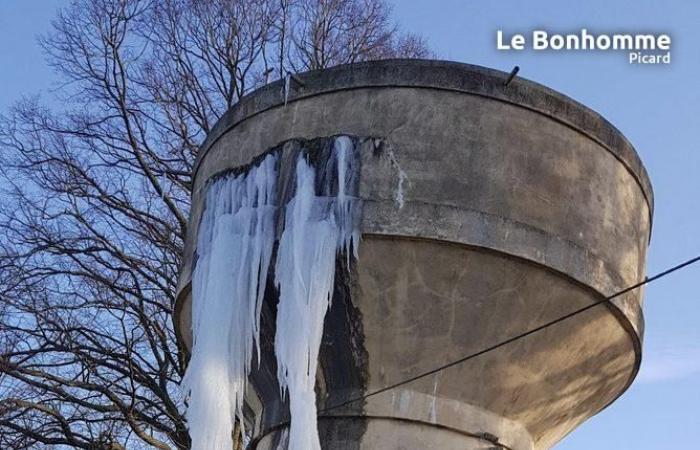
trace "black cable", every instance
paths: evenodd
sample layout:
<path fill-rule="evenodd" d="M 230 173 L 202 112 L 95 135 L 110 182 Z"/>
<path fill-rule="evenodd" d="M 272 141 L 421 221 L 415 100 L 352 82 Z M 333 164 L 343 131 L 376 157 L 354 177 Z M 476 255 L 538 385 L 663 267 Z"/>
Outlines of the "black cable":
<path fill-rule="evenodd" d="M 401 386 L 437 373 L 460 364 L 528 336 L 568 319 L 593 308 L 601 304 L 609 302 L 613 299 L 666 276 L 681 269 L 696 263 L 700 260 L 700 255 L 695 257 L 670 268 L 651 277 L 647 277 L 642 281 L 621 290 L 607 297 L 546 323 L 481 350 L 423 373 L 417 375 L 358 397 L 347 400 L 337 405 L 331 406 L 319 411 L 319 413 L 324 413 L 368 398 L 391 390 Z"/>

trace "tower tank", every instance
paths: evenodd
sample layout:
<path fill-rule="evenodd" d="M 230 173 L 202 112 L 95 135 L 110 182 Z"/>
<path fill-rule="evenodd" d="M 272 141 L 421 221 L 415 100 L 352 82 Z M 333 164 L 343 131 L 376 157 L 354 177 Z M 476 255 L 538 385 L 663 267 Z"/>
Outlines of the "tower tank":
<path fill-rule="evenodd" d="M 274 148 L 283 156 L 293 143 L 322 148 L 324 140 L 341 135 L 352 137 L 359 160 L 357 195 L 362 201 L 359 255 L 349 266 L 336 268 L 332 302 L 324 321 L 315 386 L 320 441 L 324 449 L 547 449 L 627 390 L 639 369 L 643 329 L 642 292 L 637 290 L 465 362 L 380 393 L 376 392 L 488 347 L 592 303 L 643 279 L 653 208 L 652 189 L 644 167 L 629 141 L 600 115 L 560 93 L 519 77 L 507 84 L 507 73 L 460 63 L 423 60 L 385 60 L 312 71 L 265 86 L 249 94 L 224 115 L 202 145 L 194 172 L 191 217 L 174 318 L 178 338 L 187 350 L 192 346 L 192 274 L 196 263 L 198 227 L 204 210 L 206 184 L 223 173 L 243 169 Z M 275 449 L 285 441 L 290 418 L 289 406 L 278 385 L 274 343 L 277 303 L 274 282 L 269 281 L 262 307 L 260 331 L 261 356 L 251 369 L 244 407 L 248 448 Z"/>

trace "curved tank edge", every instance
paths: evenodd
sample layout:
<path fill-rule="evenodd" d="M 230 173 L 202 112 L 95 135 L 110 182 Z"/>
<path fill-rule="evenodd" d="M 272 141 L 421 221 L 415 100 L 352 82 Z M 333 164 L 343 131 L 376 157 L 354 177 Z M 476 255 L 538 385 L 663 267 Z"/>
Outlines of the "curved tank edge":
<path fill-rule="evenodd" d="M 634 324 L 624 311 L 611 301 L 602 303 L 615 318 L 630 338 L 634 351 L 634 364 L 627 381 L 614 398 L 607 403 L 591 416 L 596 415 L 611 405 L 628 390 L 638 375 L 642 359 L 642 342 L 644 326 L 643 313 L 636 316 L 640 323 Z M 604 294 L 564 272 L 560 272 L 553 268 L 520 256 L 510 254 L 490 248 L 435 240 L 446 245 L 456 245 L 478 251 L 495 253 L 505 258 L 513 258 L 547 271 L 565 279 L 591 292 L 594 297 L 601 299 L 605 298 Z M 186 279 L 176 295 L 173 317 L 174 329 L 178 346 L 183 351 L 184 365 L 189 361 L 190 351 L 186 344 L 180 328 L 181 315 L 191 293 L 191 280 L 188 273 Z"/>
<path fill-rule="evenodd" d="M 583 134 L 603 147 L 622 163 L 638 184 L 649 208 L 649 239 L 653 228 L 654 199 L 652 186 L 647 172 L 637 152 L 623 133 L 597 112 L 566 95 L 533 81 L 517 77 L 507 86 L 503 86 L 509 74 L 495 69 L 453 61 L 414 59 L 387 59 L 341 65 L 325 69 L 297 73 L 296 77 L 306 83 L 285 101 L 284 80 L 278 80 L 263 86 L 245 95 L 219 119 L 200 147 L 193 169 L 193 180 L 197 177 L 198 170 L 209 149 L 225 134 L 243 121 L 270 109 L 307 98 L 339 91 L 368 88 L 407 88 L 444 90 L 485 97 L 531 110 L 563 124 Z"/>

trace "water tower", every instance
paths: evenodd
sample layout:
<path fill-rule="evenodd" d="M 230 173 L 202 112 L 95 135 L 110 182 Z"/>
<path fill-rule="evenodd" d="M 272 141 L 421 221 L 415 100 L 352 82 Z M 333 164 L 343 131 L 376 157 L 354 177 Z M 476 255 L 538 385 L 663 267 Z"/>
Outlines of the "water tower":
<path fill-rule="evenodd" d="M 190 225 L 175 314 L 176 329 L 184 347 L 191 348 L 191 285 L 198 231 L 208 182 L 224 174 L 243 170 L 273 148 L 283 156 L 292 147 L 322 148 L 324 140 L 342 135 L 352 138 L 359 156 L 357 194 L 362 201 L 360 256 L 349 267 L 336 269 L 332 304 L 325 317 L 315 385 L 319 433 L 323 449 L 547 449 L 627 390 L 639 370 L 643 322 L 639 290 L 467 362 L 369 398 L 332 409 L 327 408 L 409 378 L 557 318 L 643 279 L 653 206 L 652 189 L 643 165 L 629 141 L 603 117 L 564 95 L 519 77 L 506 85 L 508 74 L 480 67 L 443 61 L 392 60 L 349 65 L 303 74 L 257 89 L 228 111 L 203 144 L 195 169 Z M 277 305 L 274 282 L 269 281 L 260 315 L 260 364 L 253 365 L 244 407 L 250 449 L 274 449 L 283 446 L 290 417 L 287 400 L 280 397 L 274 348 Z"/>

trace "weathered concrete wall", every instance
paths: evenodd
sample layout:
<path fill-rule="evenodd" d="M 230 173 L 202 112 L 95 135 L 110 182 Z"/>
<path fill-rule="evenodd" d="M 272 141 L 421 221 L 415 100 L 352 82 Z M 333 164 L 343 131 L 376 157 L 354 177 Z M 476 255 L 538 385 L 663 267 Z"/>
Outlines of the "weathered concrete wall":
<path fill-rule="evenodd" d="M 285 107 L 279 82 L 255 92 L 226 114 L 202 148 L 196 172 L 190 230 L 175 321 L 184 343 L 190 343 L 188 286 L 204 182 L 218 172 L 249 163 L 253 157 L 293 137 L 306 139 L 343 133 L 369 139 L 363 143 L 360 195 L 365 200 L 360 258 L 347 307 L 355 308 L 366 356 L 364 382 L 328 381 L 333 348 L 321 349 L 323 372 L 319 374 L 320 408 L 350 395 L 373 391 L 485 347 L 588 304 L 642 279 L 651 224 L 652 196 L 649 180 L 631 144 L 613 127 L 590 109 L 539 85 L 520 79 L 503 87 L 504 73 L 456 63 L 399 60 L 359 64 L 300 75 L 306 86 L 295 86 Z M 625 391 L 638 369 L 642 330 L 641 293 L 636 292 L 462 365 L 367 400 L 365 404 L 329 412 L 336 420 L 362 422 L 351 436 L 357 447 L 348 447 L 338 432 L 331 416 L 321 421 L 322 440 L 328 448 L 487 448 L 494 445 L 474 437 L 486 431 L 512 449 L 547 448 Z M 255 430 L 262 436 L 285 421 L 284 405 L 263 404 Z M 400 171 L 405 171 L 403 209 L 395 200 Z M 280 438 L 278 430 L 261 439 L 258 448 L 266 448 Z"/>

